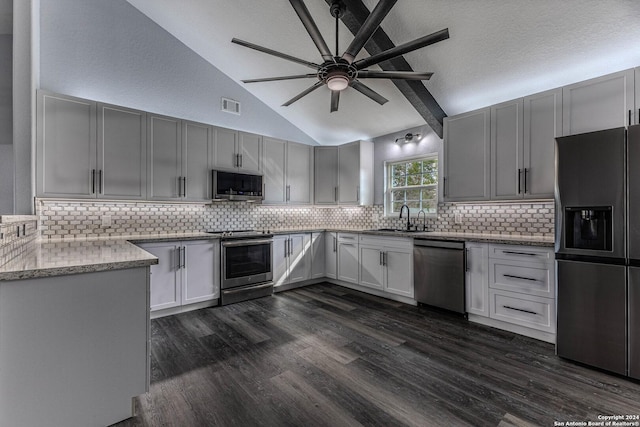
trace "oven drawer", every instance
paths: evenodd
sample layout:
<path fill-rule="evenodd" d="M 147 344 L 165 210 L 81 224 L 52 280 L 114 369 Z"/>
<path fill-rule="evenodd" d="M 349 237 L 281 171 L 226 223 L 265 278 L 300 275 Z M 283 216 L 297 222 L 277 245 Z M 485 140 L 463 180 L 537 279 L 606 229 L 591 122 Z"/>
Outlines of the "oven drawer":
<path fill-rule="evenodd" d="M 490 269 L 489 288 L 517 292 L 549 298 L 555 298 L 555 275 L 554 268 L 552 263 L 529 263 L 498 259 L 490 259 L 489 263 Z"/>
<path fill-rule="evenodd" d="M 555 333 L 555 308 L 554 299 L 540 297 L 495 290 L 490 290 L 490 317 L 499 320 L 551 333 Z"/>

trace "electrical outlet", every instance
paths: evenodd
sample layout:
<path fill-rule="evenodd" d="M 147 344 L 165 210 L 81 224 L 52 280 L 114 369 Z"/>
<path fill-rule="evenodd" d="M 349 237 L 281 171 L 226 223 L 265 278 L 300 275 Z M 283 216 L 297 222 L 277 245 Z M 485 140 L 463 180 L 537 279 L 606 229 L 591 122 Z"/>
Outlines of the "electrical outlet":
<path fill-rule="evenodd" d="M 454 219 L 455 223 L 458 224 L 462 223 L 462 214 L 458 212 L 456 214 L 455 212 Z"/>
<path fill-rule="evenodd" d="M 103 228 L 110 228 L 112 225 L 112 217 L 109 215 L 103 215 L 101 218 L 102 223 L 101 224 Z"/>

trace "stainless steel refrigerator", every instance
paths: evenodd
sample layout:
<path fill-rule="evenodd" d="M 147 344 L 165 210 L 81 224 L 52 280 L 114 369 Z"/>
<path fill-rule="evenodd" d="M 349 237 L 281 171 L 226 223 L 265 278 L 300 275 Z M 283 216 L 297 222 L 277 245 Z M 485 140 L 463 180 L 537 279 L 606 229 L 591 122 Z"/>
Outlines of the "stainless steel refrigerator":
<path fill-rule="evenodd" d="M 606 370 L 640 379 L 640 125 L 564 137 L 556 138 L 556 235 L 555 244 L 557 269 L 557 355 Z"/>

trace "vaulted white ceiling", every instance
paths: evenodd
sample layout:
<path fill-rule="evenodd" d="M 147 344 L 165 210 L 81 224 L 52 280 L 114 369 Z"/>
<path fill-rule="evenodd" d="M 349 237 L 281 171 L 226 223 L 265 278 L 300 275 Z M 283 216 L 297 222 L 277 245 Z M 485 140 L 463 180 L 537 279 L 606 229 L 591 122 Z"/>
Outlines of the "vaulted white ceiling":
<path fill-rule="evenodd" d="M 399 0 L 382 23 L 382 27 L 396 45 L 445 28 L 449 29 L 451 38 L 404 56 L 415 71 L 433 71 L 434 75 L 425 85 L 448 115 L 452 115 L 615 71 L 640 65 L 640 0 Z M 316 63 L 322 63 L 319 53 L 287 0 L 126 0 L 189 47 L 321 144 L 336 144 L 388 134 L 424 124 L 424 120 L 390 81 L 368 80 L 363 82 L 390 100 L 382 107 L 351 88 L 342 92 L 339 112 L 329 113 L 330 93 L 324 86 L 286 108 L 280 105 L 313 84 L 315 79 L 243 84 L 242 79 L 311 73 L 309 68 L 230 43 L 233 37 L 248 41 Z M 325 0 L 304 0 L 330 49 L 335 49 L 334 23 Z M 344 50 L 354 36 L 340 23 L 340 51 Z M 371 11 L 378 0 L 362 0 Z M 364 50 L 358 58 L 369 56 Z"/>

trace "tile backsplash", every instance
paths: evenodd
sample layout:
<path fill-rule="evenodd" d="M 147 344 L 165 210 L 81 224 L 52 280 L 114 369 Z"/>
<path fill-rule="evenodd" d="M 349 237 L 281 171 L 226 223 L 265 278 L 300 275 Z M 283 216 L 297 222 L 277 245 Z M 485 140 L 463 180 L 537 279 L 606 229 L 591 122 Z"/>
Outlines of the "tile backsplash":
<path fill-rule="evenodd" d="M 37 218 L 34 216 L 15 216 L 0 216 L 0 263 L 4 264 L 19 256 L 30 249 L 30 245 L 35 242 L 38 235 L 37 231 Z"/>
<path fill-rule="evenodd" d="M 154 234 L 158 233 L 253 229 L 270 229 L 351 228 L 358 229 L 403 227 L 406 222 L 395 217 L 385 219 L 383 205 L 364 207 L 308 207 L 264 206 L 241 202 L 223 202 L 211 204 L 168 203 L 146 202 L 64 201 L 37 198 L 36 203 L 40 234 L 44 238 L 89 238 L 105 236 Z M 439 204 L 438 218 L 427 218 L 428 230 L 462 232 L 487 232 L 505 234 L 540 235 L 551 235 L 554 230 L 554 206 L 552 201 L 544 202 L 474 204 L 459 204 L 443 203 Z"/>

